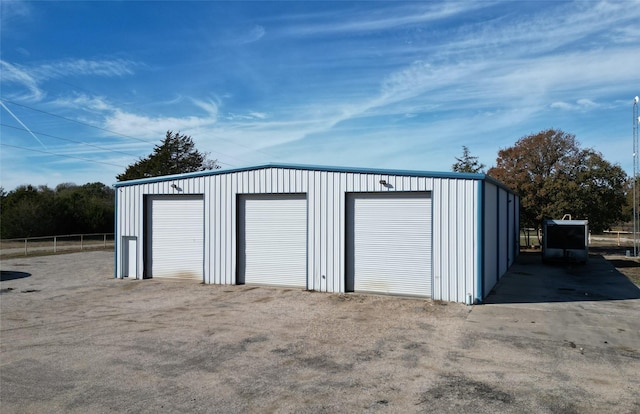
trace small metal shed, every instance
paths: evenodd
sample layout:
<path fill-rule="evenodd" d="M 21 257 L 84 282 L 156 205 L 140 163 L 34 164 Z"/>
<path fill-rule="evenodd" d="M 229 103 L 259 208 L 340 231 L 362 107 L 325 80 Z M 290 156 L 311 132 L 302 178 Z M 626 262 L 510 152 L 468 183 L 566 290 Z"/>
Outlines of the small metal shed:
<path fill-rule="evenodd" d="M 187 278 L 215 284 L 260 284 L 296 287 L 325 292 L 366 292 L 416 296 L 458 302 L 481 302 L 513 262 L 519 251 L 519 197 L 502 184 L 483 174 L 371 169 L 280 164 L 267 164 L 251 167 L 209 171 L 120 182 L 116 184 L 116 250 L 115 277 L 120 278 Z"/>

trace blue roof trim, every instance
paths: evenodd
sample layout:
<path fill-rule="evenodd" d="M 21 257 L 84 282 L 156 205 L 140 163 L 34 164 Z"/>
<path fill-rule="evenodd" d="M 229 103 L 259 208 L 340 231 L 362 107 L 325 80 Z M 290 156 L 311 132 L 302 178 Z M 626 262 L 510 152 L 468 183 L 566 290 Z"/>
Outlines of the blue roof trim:
<path fill-rule="evenodd" d="M 143 184 L 206 176 L 271 168 L 294 169 L 303 170 L 352 173 L 367 173 L 385 175 L 395 175 L 440 178 L 482 180 L 490 182 L 512 193 L 513 191 L 497 180 L 485 174 L 479 173 L 442 172 L 428 171 L 367 168 L 313 165 L 270 163 L 260 165 L 223 169 L 202 171 L 198 172 L 172 175 L 154 177 L 118 182 L 113 185 L 115 188 L 120 187 Z"/>

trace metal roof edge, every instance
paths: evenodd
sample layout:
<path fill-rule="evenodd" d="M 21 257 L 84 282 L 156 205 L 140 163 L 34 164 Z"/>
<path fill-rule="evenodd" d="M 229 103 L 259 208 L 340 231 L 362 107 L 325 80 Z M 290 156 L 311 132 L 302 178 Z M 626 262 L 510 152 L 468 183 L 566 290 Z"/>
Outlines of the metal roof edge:
<path fill-rule="evenodd" d="M 512 194 L 517 195 L 517 193 L 512 189 L 502 182 L 486 174 L 483 174 L 484 176 L 483 180 L 497 186 L 498 187 L 503 189 Z"/>
<path fill-rule="evenodd" d="M 367 173 L 383 175 L 402 175 L 426 177 L 443 178 L 483 179 L 483 174 L 467 173 L 414 170 L 392 169 L 364 167 L 351 167 L 337 166 L 315 165 L 293 164 L 275 164 L 267 164 L 266 167 L 276 168 L 295 169 L 318 171 L 338 172 L 357 173 Z"/>
<path fill-rule="evenodd" d="M 483 180 L 491 183 L 512 192 L 506 185 L 491 177 L 482 173 L 446 172 L 372 168 L 345 167 L 335 166 L 312 165 L 277 163 L 268 163 L 251 166 L 237 167 L 233 168 L 201 171 L 189 173 L 152 177 L 116 182 L 112 187 L 120 187 L 150 183 L 192 178 L 222 174 L 271 168 L 294 169 L 314 171 L 340 172 L 355 173 L 367 173 L 385 175 L 397 175 L 441 178 Z"/>
<path fill-rule="evenodd" d="M 222 168 L 220 169 L 200 171 L 194 172 L 160 176 L 151 177 L 118 182 L 112 185 L 115 187 L 119 187 L 150 183 L 184 179 L 206 176 L 218 175 L 219 174 L 247 171 L 271 167 L 271 164 L 260 164 L 262 165 L 229 168 L 227 169 Z"/>

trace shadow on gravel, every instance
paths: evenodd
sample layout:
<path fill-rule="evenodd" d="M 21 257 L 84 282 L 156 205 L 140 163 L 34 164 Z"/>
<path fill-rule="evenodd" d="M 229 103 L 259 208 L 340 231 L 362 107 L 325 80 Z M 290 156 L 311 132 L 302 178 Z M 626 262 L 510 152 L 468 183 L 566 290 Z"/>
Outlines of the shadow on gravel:
<path fill-rule="evenodd" d="M 522 252 L 516 262 L 500 280 L 484 301 L 485 304 L 594 301 L 602 301 L 640 299 L 640 289 L 621 273 L 609 262 L 599 255 L 591 255 L 587 264 L 560 264 L 548 265 L 542 263 L 540 252 Z"/>
<path fill-rule="evenodd" d="M 610 263 L 616 268 L 636 268 L 640 267 L 640 263 L 629 260 L 609 259 L 608 258 L 609 263 Z"/>
<path fill-rule="evenodd" d="M 31 276 L 31 274 L 26 272 L 12 271 L 0 271 L 0 281 L 8 281 L 25 278 Z"/>
<path fill-rule="evenodd" d="M 437 384 L 422 394 L 420 399 L 416 405 L 420 405 L 429 410 L 434 407 L 439 407 L 438 412 L 446 413 L 475 412 L 501 412 L 510 411 L 514 409 L 515 398 L 511 395 L 482 382 L 475 381 L 461 375 L 444 375 Z"/>

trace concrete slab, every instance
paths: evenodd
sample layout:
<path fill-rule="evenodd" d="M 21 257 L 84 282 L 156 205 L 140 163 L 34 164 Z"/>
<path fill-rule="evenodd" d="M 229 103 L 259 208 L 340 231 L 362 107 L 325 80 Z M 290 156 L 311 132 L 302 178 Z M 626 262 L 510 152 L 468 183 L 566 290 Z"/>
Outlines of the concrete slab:
<path fill-rule="evenodd" d="M 481 306 L 475 306 L 467 319 L 469 329 L 479 332 L 498 334 L 503 332 L 524 337 L 553 339 L 575 344 L 580 347 L 618 347 L 622 349 L 632 349 L 640 355 L 638 348 L 640 344 L 640 289 L 600 256 L 592 256 L 586 265 L 546 265 L 541 262 L 540 254 L 524 253 L 494 289 Z"/>

